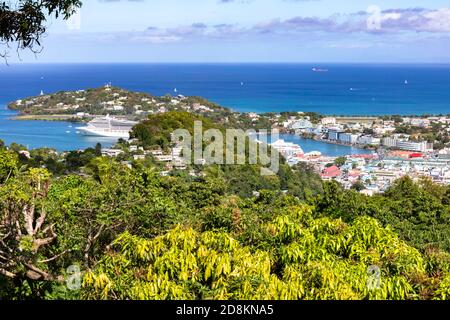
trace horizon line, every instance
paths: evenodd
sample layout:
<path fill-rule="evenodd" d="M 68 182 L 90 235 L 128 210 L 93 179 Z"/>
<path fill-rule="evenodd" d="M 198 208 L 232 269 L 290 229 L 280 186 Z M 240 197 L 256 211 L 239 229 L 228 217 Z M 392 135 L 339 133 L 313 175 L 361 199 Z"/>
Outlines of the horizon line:
<path fill-rule="evenodd" d="M 121 61 L 111 61 L 105 62 L 97 61 L 73 62 L 67 61 L 69 62 L 8 62 L 4 64 L 4 66 L 13 65 L 27 65 L 64 64 L 71 64 L 75 65 L 84 64 L 156 64 L 201 64 L 208 65 L 221 64 L 225 65 L 240 64 L 291 64 L 304 65 L 308 64 L 315 65 L 325 64 L 334 65 L 344 64 L 349 65 L 416 65 L 450 65 L 450 61 L 446 62 L 419 62 L 421 61 L 413 62 L 375 62 L 371 61 L 365 62 L 358 62 L 344 61 L 338 62 L 326 61 L 322 62 L 314 61 L 237 61 L 233 62 L 221 61 L 204 62 L 196 61 L 171 61 L 165 62 L 163 61 L 159 62 L 139 61 L 135 62 Z"/>

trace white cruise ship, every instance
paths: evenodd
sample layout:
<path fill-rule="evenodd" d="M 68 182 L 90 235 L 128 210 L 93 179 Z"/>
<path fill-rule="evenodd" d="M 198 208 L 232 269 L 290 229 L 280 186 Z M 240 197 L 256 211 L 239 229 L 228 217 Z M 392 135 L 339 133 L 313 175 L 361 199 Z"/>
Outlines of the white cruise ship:
<path fill-rule="evenodd" d="M 281 154 L 286 157 L 294 156 L 300 154 L 304 154 L 304 152 L 302 148 L 298 145 L 294 143 L 288 142 L 282 139 L 280 139 L 270 144 L 270 146 L 277 150 Z"/>
<path fill-rule="evenodd" d="M 89 122 L 87 126 L 81 127 L 76 128 L 79 132 L 85 135 L 94 136 L 108 137 L 123 138 L 129 138 L 129 134 L 133 126 L 137 124 L 137 122 L 115 118 L 108 115 L 106 117 L 102 117 L 96 118 Z"/>

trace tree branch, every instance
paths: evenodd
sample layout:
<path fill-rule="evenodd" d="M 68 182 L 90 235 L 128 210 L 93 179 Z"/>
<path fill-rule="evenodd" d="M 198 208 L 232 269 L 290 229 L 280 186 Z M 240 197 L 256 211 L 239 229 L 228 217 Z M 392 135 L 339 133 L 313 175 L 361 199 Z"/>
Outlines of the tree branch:
<path fill-rule="evenodd" d="M 0 269 L 0 274 L 1 274 L 9 278 L 15 278 L 17 275 L 13 273 L 8 271 L 1 268 Z"/>

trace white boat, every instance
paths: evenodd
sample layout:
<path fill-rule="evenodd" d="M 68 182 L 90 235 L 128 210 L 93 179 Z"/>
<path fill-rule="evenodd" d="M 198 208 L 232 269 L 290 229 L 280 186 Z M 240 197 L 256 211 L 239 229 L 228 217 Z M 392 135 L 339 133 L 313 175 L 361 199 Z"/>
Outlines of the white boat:
<path fill-rule="evenodd" d="M 284 156 L 287 157 L 295 156 L 296 155 L 300 155 L 304 154 L 304 152 L 300 145 L 291 142 L 287 142 L 282 139 L 280 139 L 270 144 L 271 147 L 275 149 Z"/>
<path fill-rule="evenodd" d="M 328 72 L 328 69 L 321 68 L 317 68 L 316 67 L 312 68 L 312 71 L 315 72 Z"/>
<path fill-rule="evenodd" d="M 76 129 L 81 133 L 85 135 L 92 136 L 110 137 L 119 138 L 129 138 L 129 134 L 133 126 L 139 122 L 137 122 L 115 118 L 108 115 L 106 117 L 102 117 L 96 118 L 89 122 L 86 127 L 77 127 Z"/>

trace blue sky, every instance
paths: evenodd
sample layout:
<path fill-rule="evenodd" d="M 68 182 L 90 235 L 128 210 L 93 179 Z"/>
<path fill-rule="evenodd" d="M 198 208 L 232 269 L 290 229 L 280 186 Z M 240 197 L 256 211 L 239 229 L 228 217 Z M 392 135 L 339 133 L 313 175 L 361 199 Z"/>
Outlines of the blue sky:
<path fill-rule="evenodd" d="M 50 19 L 43 52 L 35 56 L 25 52 L 21 53 L 22 62 L 406 62 L 450 63 L 450 12 L 448 0 L 232 0 L 85 0 L 82 9 L 69 23 Z M 16 60 L 12 53 L 11 59 Z"/>

